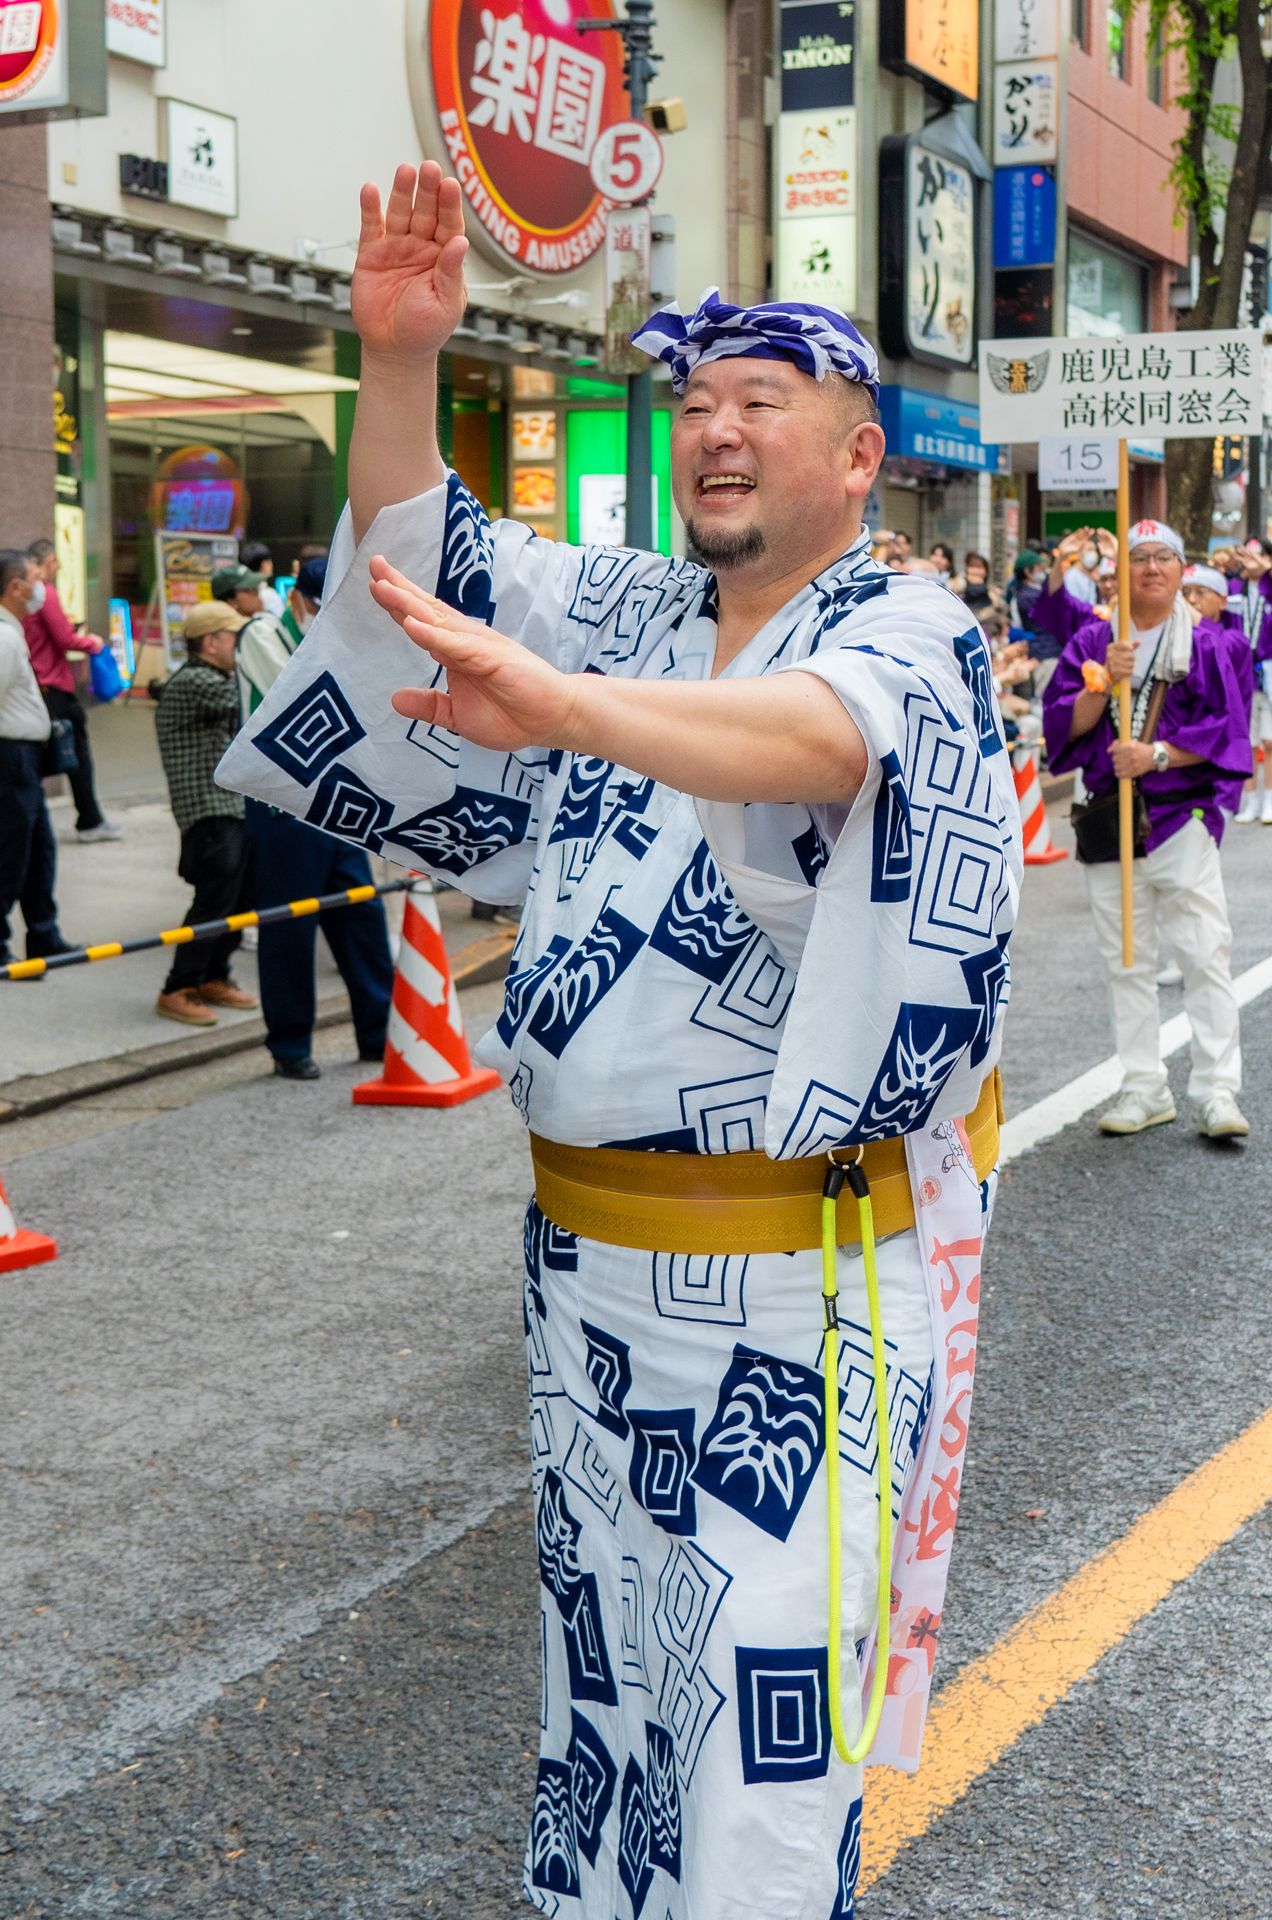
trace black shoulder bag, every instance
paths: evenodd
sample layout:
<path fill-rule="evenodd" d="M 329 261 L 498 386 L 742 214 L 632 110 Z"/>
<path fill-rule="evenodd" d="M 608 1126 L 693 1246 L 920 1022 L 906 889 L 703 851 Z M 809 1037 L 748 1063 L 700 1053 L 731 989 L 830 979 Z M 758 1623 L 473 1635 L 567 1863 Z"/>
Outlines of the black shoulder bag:
<path fill-rule="evenodd" d="M 1118 861 L 1120 857 L 1119 808 L 1120 781 L 1109 792 L 1072 805 L 1070 819 L 1075 835 L 1077 859 L 1081 864 L 1104 864 Z M 1144 858 L 1149 823 L 1146 805 L 1139 784 L 1137 780 L 1133 784 L 1133 858 Z M 1141 744 L 1151 744 L 1156 731 L 1168 684 L 1159 678 L 1154 685 L 1140 739 Z"/>

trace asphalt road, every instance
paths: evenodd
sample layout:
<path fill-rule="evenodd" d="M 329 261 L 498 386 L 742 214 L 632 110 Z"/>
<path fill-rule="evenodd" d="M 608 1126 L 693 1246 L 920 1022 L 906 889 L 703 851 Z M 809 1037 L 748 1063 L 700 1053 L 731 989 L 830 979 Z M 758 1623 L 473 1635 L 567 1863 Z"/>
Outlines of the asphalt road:
<path fill-rule="evenodd" d="M 528 1162 L 519 1121 L 500 1095 L 447 1114 L 352 1109 L 347 1092 L 360 1069 L 339 1062 L 312 1088 L 234 1073 L 77 1115 L 0 1128 L 0 1157 L 24 1218 L 59 1233 L 60 1261 L 2 1281 L 4 1552 L 0 1565 L 0 1919 L 365 1920 L 434 1913 L 448 1920 L 514 1920 L 538 1725 L 537 1580 L 529 1529 L 517 1256 Z M 1005 1174 L 987 1274 L 976 1413 L 938 1677 L 947 1681 L 1267 1408 L 1272 1353 L 1265 1174 L 1272 1128 L 1272 993 L 1246 1011 L 1247 1107 L 1257 1132 L 1246 1148 L 1211 1148 L 1181 1123 L 1126 1143 L 1097 1139 L 1087 1117 Z M 1267 1509 L 1183 1583 L 893 1864 L 860 1901 L 862 1920 L 1064 1920 L 1080 1915 L 1266 1920 L 1272 1905 L 1266 1786 L 1272 1751 L 1272 1530 Z M 1078 874 L 1064 866 L 1030 874 L 1009 1045 L 1009 1105 L 1017 1112 L 1104 1057 L 1109 1036 Z M 1239 971 L 1272 952 L 1272 833 L 1249 829 L 1228 850 Z"/>

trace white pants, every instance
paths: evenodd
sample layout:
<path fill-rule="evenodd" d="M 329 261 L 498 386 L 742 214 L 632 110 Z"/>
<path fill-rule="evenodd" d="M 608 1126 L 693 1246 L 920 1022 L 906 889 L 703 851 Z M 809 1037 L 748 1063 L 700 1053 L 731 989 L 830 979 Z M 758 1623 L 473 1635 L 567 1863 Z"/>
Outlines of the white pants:
<path fill-rule="evenodd" d="M 1162 1095 L 1169 1085 L 1160 1047 L 1157 972 L 1159 933 L 1164 936 L 1182 971 L 1184 1005 L 1191 1029 L 1190 1099 L 1202 1104 L 1217 1092 L 1239 1093 L 1241 1082 L 1239 1015 L 1231 978 L 1231 935 L 1218 850 L 1202 821 L 1191 818 L 1177 833 L 1134 865 L 1134 966 L 1124 970 L 1121 959 L 1120 867 L 1114 862 L 1084 868 L 1097 940 L 1108 970 L 1115 1045 L 1123 1070 L 1123 1088 L 1150 1096 Z"/>

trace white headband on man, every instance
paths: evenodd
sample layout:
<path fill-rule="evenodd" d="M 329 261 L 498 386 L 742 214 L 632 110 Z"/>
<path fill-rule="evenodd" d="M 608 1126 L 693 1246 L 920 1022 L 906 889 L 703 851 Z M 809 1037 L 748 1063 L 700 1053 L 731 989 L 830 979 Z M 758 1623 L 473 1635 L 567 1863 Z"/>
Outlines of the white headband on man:
<path fill-rule="evenodd" d="M 1143 519 L 1131 526 L 1128 541 L 1128 551 L 1134 552 L 1138 547 L 1151 544 L 1160 544 L 1170 549 L 1181 561 L 1185 559 L 1185 549 L 1181 536 L 1172 528 L 1153 519 Z"/>
<path fill-rule="evenodd" d="M 1192 564 L 1185 569 L 1182 578 L 1182 585 L 1202 587 L 1226 598 L 1228 590 L 1226 578 L 1218 569 L 1202 564 Z"/>

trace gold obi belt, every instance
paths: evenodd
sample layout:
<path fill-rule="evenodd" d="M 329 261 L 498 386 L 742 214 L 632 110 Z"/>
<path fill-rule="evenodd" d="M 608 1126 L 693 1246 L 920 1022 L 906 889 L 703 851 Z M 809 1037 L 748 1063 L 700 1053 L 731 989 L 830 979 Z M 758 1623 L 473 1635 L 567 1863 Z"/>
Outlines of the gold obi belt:
<path fill-rule="evenodd" d="M 537 1205 L 559 1227 L 593 1241 L 656 1252 L 690 1254 L 762 1254 L 816 1248 L 822 1245 L 821 1207 L 827 1155 L 779 1161 L 757 1151 L 709 1155 L 568 1146 L 530 1134 Z M 869 1183 L 877 1238 L 913 1227 L 915 1216 L 904 1139 L 898 1136 L 835 1152 L 840 1164 L 850 1164 L 857 1153 Z M 1001 1112 L 999 1075 L 996 1070 L 984 1083 L 976 1107 L 964 1121 L 977 1177 L 982 1182 L 998 1163 Z M 857 1202 L 846 1186 L 838 1202 L 838 1244 L 855 1244 L 860 1238 Z"/>

